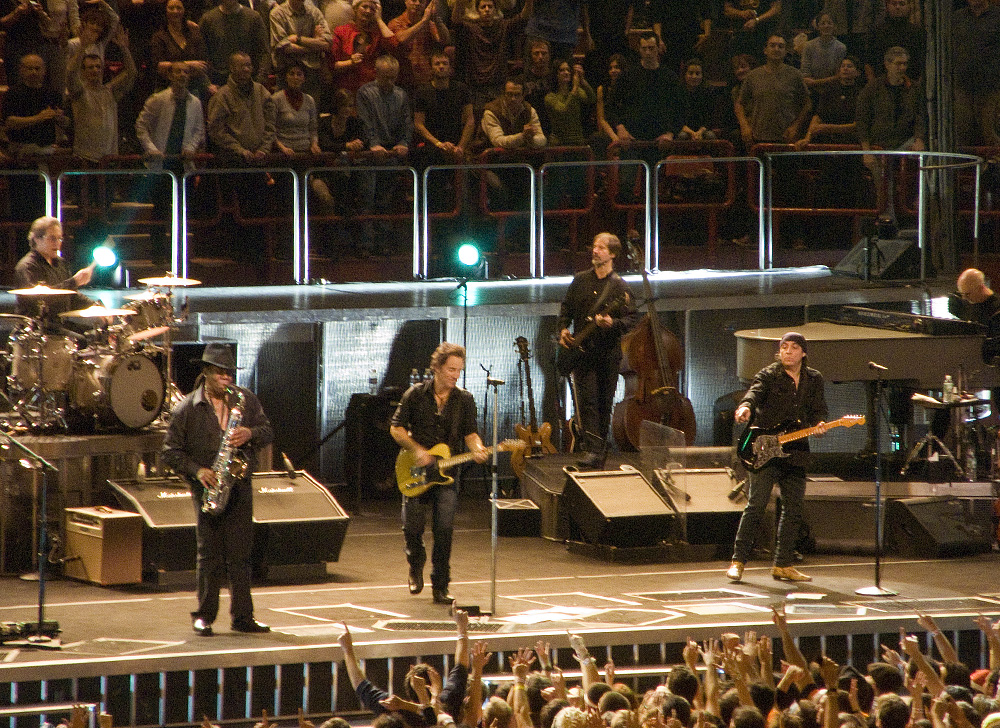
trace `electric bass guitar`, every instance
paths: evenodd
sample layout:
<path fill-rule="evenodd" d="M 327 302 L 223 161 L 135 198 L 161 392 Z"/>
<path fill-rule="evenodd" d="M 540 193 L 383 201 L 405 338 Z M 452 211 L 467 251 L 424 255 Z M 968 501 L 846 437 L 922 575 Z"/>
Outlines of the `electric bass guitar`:
<path fill-rule="evenodd" d="M 622 291 L 609 299 L 595 315 L 588 317 L 587 323 L 577 332 L 575 332 L 568 347 L 560 346 L 557 353 L 556 365 L 558 373 L 562 376 L 568 376 L 579 364 L 586 354 L 586 346 L 587 340 L 598 328 L 595 316 L 604 314 L 613 316 L 617 311 L 629 302 L 629 295 L 626 291 Z"/>
<path fill-rule="evenodd" d="M 452 468 L 470 461 L 474 458 L 474 453 L 468 452 L 451 457 L 450 449 L 446 443 L 440 443 L 429 449 L 429 453 L 439 459 L 427 466 L 419 466 L 413 453 L 405 448 L 399 452 L 395 466 L 397 485 L 402 494 L 409 497 L 417 497 L 436 485 L 448 485 L 454 482 L 454 478 L 445 473 Z M 496 447 L 499 452 L 524 450 L 525 443 L 521 440 L 505 440 Z M 493 447 L 485 448 L 488 454 L 493 454 Z"/>
<path fill-rule="evenodd" d="M 839 427 L 849 427 L 865 424 L 865 415 L 846 415 L 836 420 L 819 425 L 788 432 L 782 432 L 784 425 L 766 429 L 755 427 L 748 427 L 740 440 L 737 450 L 738 457 L 748 471 L 755 472 L 761 469 L 774 458 L 788 457 L 789 453 L 783 451 L 783 444 L 795 441 Z"/>

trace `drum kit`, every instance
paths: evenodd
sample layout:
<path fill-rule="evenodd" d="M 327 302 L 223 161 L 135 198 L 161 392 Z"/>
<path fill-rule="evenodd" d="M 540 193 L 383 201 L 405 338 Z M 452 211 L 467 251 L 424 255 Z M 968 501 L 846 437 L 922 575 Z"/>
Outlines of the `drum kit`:
<path fill-rule="evenodd" d="M 98 305 L 62 313 L 58 317 L 83 323 L 87 333 L 75 336 L 70 330 L 46 328 L 47 302 L 55 297 L 71 295 L 76 291 L 51 288 L 44 285 L 9 291 L 18 296 L 32 297 L 41 303 L 39 319 L 11 314 L 0 314 L 2 318 L 18 319 L 20 327 L 10 336 L 10 348 L 1 355 L 9 361 L 5 395 L 10 409 L 0 415 L 0 429 L 84 433 L 141 429 L 167 417 L 181 395 L 172 378 L 172 332 L 183 319 L 174 315 L 173 288 L 201 285 L 197 280 L 167 275 L 139 280 L 148 288 L 140 293 L 126 296 L 127 303 L 117 310 Z"/>

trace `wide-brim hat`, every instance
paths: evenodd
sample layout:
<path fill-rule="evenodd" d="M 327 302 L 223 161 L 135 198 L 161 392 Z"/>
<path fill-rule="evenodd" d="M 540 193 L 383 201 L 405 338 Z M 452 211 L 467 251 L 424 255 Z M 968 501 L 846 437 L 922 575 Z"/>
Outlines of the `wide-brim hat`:
<path fill-rule="evenodd" d="M 232 347 L 226 344 L 216 343 L 209 343 L 205 348 L 202 357 L 198 359 L 192 359 L 192 363 L 199 363 L 203 365 L 212 365 L 225 370 L 235 373 L 237 370 L 236 359 Z"/>

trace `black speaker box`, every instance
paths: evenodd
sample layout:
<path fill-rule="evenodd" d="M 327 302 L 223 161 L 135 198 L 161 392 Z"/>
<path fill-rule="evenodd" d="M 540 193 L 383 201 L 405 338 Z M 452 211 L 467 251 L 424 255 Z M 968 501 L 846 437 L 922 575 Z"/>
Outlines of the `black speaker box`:
<path fill-rule="evenodd" d="M 350 518 L 325 487 L 304 471 L 296 471 L 294 480 L 284 472 L 253 473 L 254 501 L 254 540 L 255 562 L 267 565 L 313 564 L 338 560 Z M 195 512 L 190 489 L 186 481 L 176 477 L 108 481 L 123 508 L 139 514 L 143 520 L 142 557 L 144 573 L 194 569 L 196 559 Z"/>
<path fill-rule="evenodd" d="M 376 498 L 383 497 L 398 498 L 399 492 L 396 487 L 394 465 L 400 447 L 389 435 L 390 420 L 396 408 L 392 392 L 381 392 L 374 395 L 366 393 L 356 393 L 352 395 L 345 413 L 345 444 L 343 452 L 343 464 L 346 482 L 358 497 Z"/>
<path fill-rule="evenodd" d="M 568 472 L 563 495 L 571 523 L 576 526 L 585 540 L 590 543 L 622 547 L 644 547 L 654 545 L 670 537 L 673 527 L 674 513 L 664 500 L 653 488 L 640 472 L 635 470 Z"/>
<path fill-rule="evenodd" d="M 866 263 L 866 246 L 870 245 L 870 263 L 869 278 L 874 279 L 913 279 L 919 277 L 919 250 L 916 240 L 904 237 L 884 240 L 873 237 L 861 239 L 833 269 L 834 273 L 849 275 L 861 278 L 865 277 Z"/>
<path fill-rule="evenodd" d="M 921 497 L 890 500 L 886 505 L 887 542 L 890 552 L 903 556 L 926 558 L 955 556 L 982 553 L 991 551 L 992 527 L 988 508 L 981 507 L 978 499 L 939 497 Z"/>

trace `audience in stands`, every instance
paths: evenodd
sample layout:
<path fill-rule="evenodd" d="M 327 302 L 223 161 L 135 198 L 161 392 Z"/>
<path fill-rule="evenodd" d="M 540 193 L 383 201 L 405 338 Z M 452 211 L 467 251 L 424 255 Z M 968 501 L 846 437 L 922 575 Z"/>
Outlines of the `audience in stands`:
<path fill-rule="evenodd" d="M 191 20 L 183 0 L 168 0 L 165 6 L 165 24 L 152 36 L 150 61 L 160 79 L 155 86 L 161 89 L 173 83 L 171 77 L 174 63 L 180 61 L 185 62 L 189 77 L 188 90 L 197 95 L 203 102 L 207 101 L 208 79 L 208 60 L 207 49 L 198 24 Z"/>
<path fill-rule="evenodd" d="M 545 95 L 544 102 L 550 123 L 549 143 L 553 145 L 572 146 L 582 146 L 586 144 L 583 125 L 584 117 L 584 107 L 593 105 L 597 95 L 584 77 L 584 67 L 580 64 L 570 65 L 569 60 L 558 61 L 556 72 L 557 88 Z"/>
<path fill-rule="evenodd" d="M 305 77 L 300 90 L 317 100 L 321 98 L 325 68 L 325 56 L 332 42 L 332 33 L 322 12 L 311 2 L 304 0 L 287 0 L 274 7 L 270 14 L 270 44 L 275 72 L 282 86 L 287 79 L 286 71 L 294 64 L 298 64 Z"/>
<path fill-rule="evenodd" d="M 864 87 L 858 96 L 855 123 L 858 138 L 864 150 L 923 150 L 926 125 L 925 110 L 921 85 L 911 82 L 907 76 L 908 52 L 900 47 L 892 47 L 886 51 L 884 59 L 885 75 Z M 884 207 L 889 193 L 883 176 L 886 168 L 895 169 L 894 165 L 887 165 L 884 156 L 874 155 L 865 155 L 864 162 L 874 176 L 880 210 Z"/>
<path fill-rule="evenodd" d="M 961 146 L 984 144 L 994 146 L 1000 144 L 1000 135 L 996 129 L 1000 112 L 1000 66 L 987 60 L 993 58 L 1000 48 L 1000 8 L 988 0 L 968 0 L 967 6 L 956 11 L 952 20 L 952 76 L 954 87 L 954 121 L 956 141 Z"/>
<path fill-rule="evenodd" d="M 239 0 L 220 0 L 219 5 L 205 12 L 198 24 L 205 43 L 209 66 L 209 82 L 216 88 L 209 88 L 213 93 L 227 82 L 230 71 L 230 60 L 234 53 L 241 52 L 251 59 L 253 75 L 260 81 L 264 80 L 270 68 L 270 49 L 268 41 L 268 33 L 259 13 L 241 4 Z"/>
<path fill-rule="evenodd" d="M 716 140 L 718 99 L 714 89 L 707 86 L 703 73 L 703 65 L 700 59 L 692 58 L 685 63 L 683 80 L 679 94 L 679 114 L 680 128 L 675 137 L 680 140 Z"/>
<path fill-rule="evenodd" d="M 802 54 L 801 71 L 807 87 L 815 91 L 820 91 L 837 83 L 841 61 L 846 57 L 847 50 L 845 45 L 833 36 L 834 24 L 831 14 L 824 12 L 817 17 L 815 22 L 819 35 L 815 38 L 806 42 Z"/>
<path fill-rule="evenodd" d="M 76 151 L 70 166 L 103 164 L 103 158 L 139 149 L 148 160 L 161 141 L 164 97 L 153 103 L 154 117 L 141 104 L 157 89 L 172 89 L 177 73 L 189 76 L 182 93 L 199 96 L 213 152 L 203 163 L 225 166 L 274 155 L 385 148 L 392 162 L 418 166 L 473 162 L 472 146 L 510 148 L 590 144 L 596 158 L 643 159 L 653 164 L 669 154 L 672 139 L 711 140 L 716 134 L 733 142 L 737 154 L 750 152 L 757 142 L 794 144 L 800 150 L 819 143 L 859 143 L 866 149 L 923 149 L 926 111 L 922 81 L 926 49 L 920 15 L 912 0 L 843 0 L 755 0 L 670 4 L 657 0 L 521 0 L 393 0 L 384 10 L 378 0 L 264 0 L 250 4 L 243 0 L 165 0 L 0 0 L 0 27 L 5 33 L 4 57 L 9 87 L 1 109 L 4 128 L 0 160 L 35 167 L 61 147 Z M 954 124 L 956 145 L 1000 145 L 1000 66 L 991 62 L 1000 40 L 1000 10 L 988 0 L 962 0 L 952 22 Z M 401 70 L 391 93 L 363 99 L 364 115 L 372 125 L 369 101 L 406 98 L 414 104 L 396 120 L 418 133 L 405 143 L 406 155 L 351 128 L 359 122 L 350 113 L 360 89 L 376 81 L 376 60 L 383 55 L 399 60 Z M 230 59 L 236 51 L 249 56 L 254 83 L 228 83 Z M 799 33 L 813 36 L 802 45 L 800 75 L 784 52 L 789 41 Z M 317 199 L 333 204 L 317 190 L 342 198 L 323 180 L 344 179 L 342 171 L 309 182 Z M 512 106 L 506 96 L 508 77 L 525 97 Z M 729 217 L 739 217 L 746 194 L 739 188 Z M 186 118 L 183 147 L 198 133 Z M 878 180 L 884 176 L 877 160 L 865 159 Z M 893 68 L 879 79 L 888 53 L 893 52 Z M 602 78 L 595 95 L 585 78 Z M 752 69 L 763 48 L 768 63 Z M 620 186 L 636 200 L 639 186 Z M 175 70 L 175 61 L 187 61 L 185 71 Z"/>
<path fill-rule="evenodd" d="M 478 20 L 469 20 L 465 14 L 467 5 L 472 0 L 456 0 L 452 12 L 452 28 L 455 42 L 457 66 L 473 94 L 474 108 L 478 111 L 502 93 L 508 72 L 507 64 L 511 57 L 510 46 L 514 40 L 522 34 L 533 9 L 533 0 L 526 0 L 520 13 L 510 18 L 501 18 L 495 15 L 495 0 L 477 0 Z"/>
<path fill-rule="evenodd" d="M 416 89 L 413 104 L 414 128 L 422 141 L 421 159 L 427 164 L 460 164 L 464 162 L 474 136 L 474 119 L 471 92 L 465 84 L 454 79 L 450 57 L 442 49 L 433 53 L 431 59 L 432 76 L 430 82 Z"/>
<path fill-rule="evenodd" d="M 450 32 L 441 15 L 441 6 L 438 0 L 406 0 L 406 10 L 388 23 L 388 28 L 399 37 L 403 31 L 419 26 L 414 32 L 401 40 L 401 52 L 399 58 L 401 64 L 399 84 L 409 92 L 420 86 L 432 82 L 432 56 L 436 49 L 443 49 L 451 44 Z M 426 22 L 420 22 L 426 13 L 428 17 Z"/>
<path fill-rule="evenodd" d="M 104 82 L 104 63 L 101 56 L 83 51 L 87 46 L 86 41 L 96 37 L 96 29 L 89 29 L 85 23 L 80 33 L 85 42 L 80 44 L 69 60 L 68 95 L 73 122 L 73 153 L 86 163 L 96 165 L 106 156 L 119 155 L 118 104 L 134 83 L 136 76 L 136 67 L 123 29 L 119 26 L 112 40 L 120 49 L 124 63 L 122 69 L 108 82 Z"/>
<path fill-rule="evenodd" d="M 311 94 L 304 92 L 307 75 L 306 69 L 300 62 L 292 61 L 285 65 L 284 75 L 285 79 L 284 88 L 272 94 L 275 117 L 275 145 L 282 154 L 289 156 L 309 153 L 318 155 L 321 151 L 318 138 L 319 121 L 316 102 Z"/>

